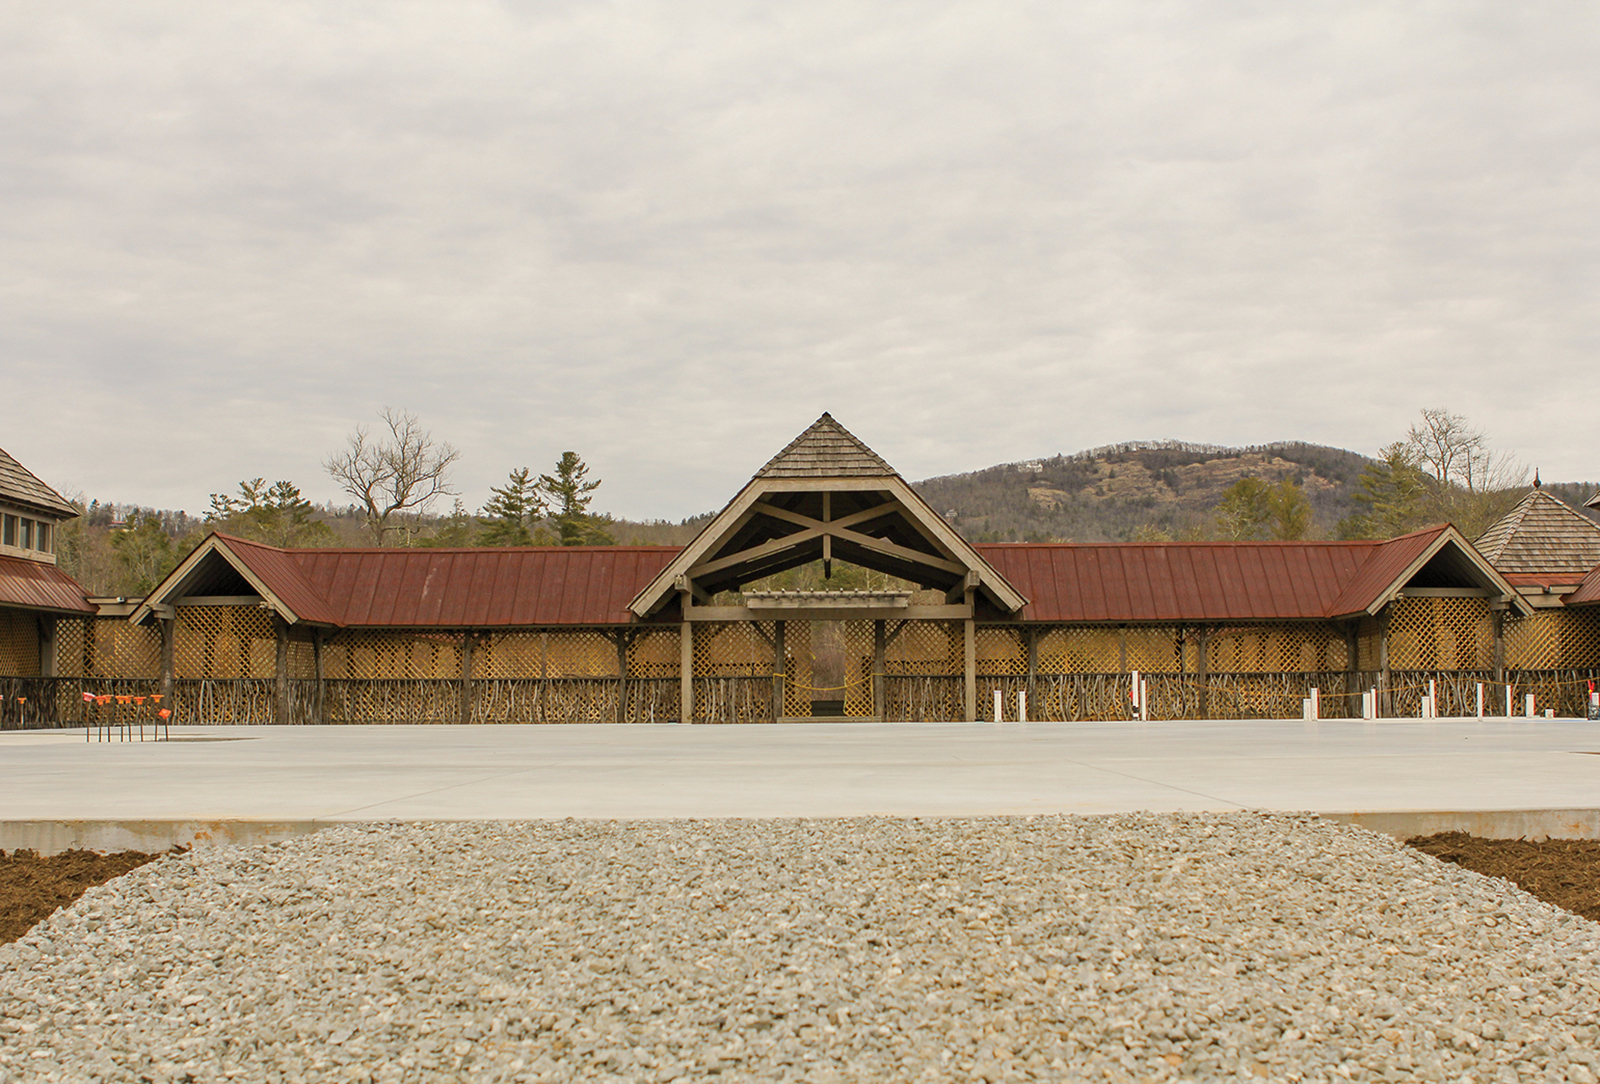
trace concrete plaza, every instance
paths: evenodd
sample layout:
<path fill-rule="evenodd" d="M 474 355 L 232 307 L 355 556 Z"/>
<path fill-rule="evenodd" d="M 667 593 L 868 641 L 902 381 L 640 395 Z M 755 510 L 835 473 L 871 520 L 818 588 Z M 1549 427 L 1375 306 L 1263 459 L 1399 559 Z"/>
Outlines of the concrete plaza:
<path fill-rule="evenodd" d="M 1178 721 L 1146 723 L 910 724 L 823 723 L 735 726 L 174 727 L 171 742 L 86 741 L 83 730 L 0 733 L 0 847 L 141 849 L 212 840 L 261 841 L 286 837 L 337 822 L 597 818 L 837 817 L 857 815 L 942 816 L 1240 809 L 1301 810 L 1336 815 L 1396 834 L 1459 828 L 1490 835 L 1600 837 L 1600 724 L 1571 720 L 1493 718 L 1359 721 Z"/>

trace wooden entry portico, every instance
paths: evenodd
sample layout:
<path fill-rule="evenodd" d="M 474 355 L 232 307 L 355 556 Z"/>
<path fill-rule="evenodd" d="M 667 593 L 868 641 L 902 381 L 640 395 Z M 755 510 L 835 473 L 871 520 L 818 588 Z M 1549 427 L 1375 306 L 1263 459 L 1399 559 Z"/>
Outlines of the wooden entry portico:
<path fill-rule="evenodd" d="M 872 621 L 874 630 L 874 715 L 883 717 L 883 649 L 891 633 L 886 622 L 957 621 L 964 625 L 964 717 L 976 719 L 976 620 L 1014 620 L 1028 601 L 927 505 L 893 468 L 826 413 L 765 465 L 695 539 L 633 599 L 629 609 L 642 622 L 679 621 L 683 718 L 693 718 L 695 627 L 708 622 L 774 622 L 774 705 L 782 704 L 784 629 L 788 621 Z M 942 594 L 940 601 L 917 603 L 910 592 L 740 592 L 743 586 L 779 572 L 821 560 L 826 577 L 835 559 L 905 580 Z M 736 603 L 716 596 L 738 592 Z"/>

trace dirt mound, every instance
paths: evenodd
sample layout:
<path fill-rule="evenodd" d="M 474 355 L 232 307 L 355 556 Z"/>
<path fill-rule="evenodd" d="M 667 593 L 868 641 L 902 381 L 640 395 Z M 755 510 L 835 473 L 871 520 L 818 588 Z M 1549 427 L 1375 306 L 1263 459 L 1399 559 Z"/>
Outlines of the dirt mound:
<path fill-rule="evenodd" d="M 1449 832 L 1407 840 L 1410 845 L 1444 861 L 1451 862 L 1478 873 L 1508 880 L 1540 899 L 1591 920 L 1600 921 L 1600 840 L 1548 840 L 1540 842 L 1478 838 L 1463 832 Z"/>
<path fill-rule="evenodd" d="M 89 888 L 106 882 L 160 856 L 130 851 L 108 855 L 76 850 L 44 858 L 30 850 L 20 849 L 8 855 L 0 850 L 0 944 L 14 941 L 58 908 L 72 903 Z"/>

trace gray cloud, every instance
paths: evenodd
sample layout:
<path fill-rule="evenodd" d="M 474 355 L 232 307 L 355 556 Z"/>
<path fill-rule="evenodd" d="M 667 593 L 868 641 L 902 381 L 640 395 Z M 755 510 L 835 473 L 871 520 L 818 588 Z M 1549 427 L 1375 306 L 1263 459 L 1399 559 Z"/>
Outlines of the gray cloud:
<path fill-rule="evenodd" d="M 1464 411 L 1549 478 L 1600 475 L 1580 407 L 1595 400 L 1597 27 L 1589 8 L 1443 4 L 1165 5 L 346 4 L 283 3 L 212 7 L 159 3 L 11 6 L 0 12 L 0 349 L 11 400 L 53 405 L 8 419 L 3 444 L 51 481 L 110 497 L 194 509 L 244 476 L 292 477 L 318 498 L 335 496 L 316 463 L 382 404 L 406 407 L 465 451 L 459 481 L 473 504 L 514 465 L 544 466 L 570 446 L 593 462 L 613 511 L 674 518 L 717 505 L 791 435 L 827 408 L 913 478 L 1143 436 L 1242 443 L 1297 437 L 1373 450 L 1399 435 L 1422 405 Z M 1552 425 L 1552 405 L 1569 403 L 1576 418 Z"/>

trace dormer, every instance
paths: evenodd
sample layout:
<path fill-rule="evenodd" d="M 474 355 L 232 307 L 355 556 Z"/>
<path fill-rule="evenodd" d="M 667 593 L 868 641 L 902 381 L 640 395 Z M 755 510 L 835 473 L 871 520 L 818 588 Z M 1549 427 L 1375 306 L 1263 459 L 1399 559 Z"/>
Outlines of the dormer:
<path fill-rule="evenodd" d="M 77 510 L 59 494 L 30 472 L 5 451 L 0 448 L 0 556 L 18 558 L 55 565 L 58 524 L 78 516 Z"/>

